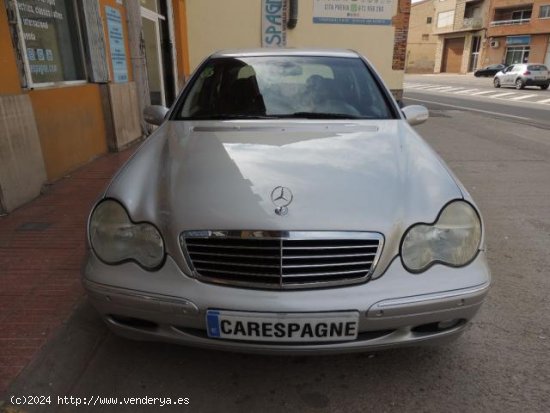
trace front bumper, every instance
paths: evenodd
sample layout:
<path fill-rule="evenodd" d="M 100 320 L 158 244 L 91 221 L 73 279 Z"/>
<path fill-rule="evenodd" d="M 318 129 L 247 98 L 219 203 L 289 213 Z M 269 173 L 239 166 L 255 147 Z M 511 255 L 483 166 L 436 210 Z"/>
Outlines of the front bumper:
<path fill-rule="evenodd" d="M 489 289 L 490 275 L 484 253 L 480 253 L 468 267 L 454 268 L 438 265 L 421 274 L 411 274 L 404 269 L 399 259 L 395 259 L 382 277 L 364 284 L 345 287 L 292 291 L 276 291 L 245 289 L 203 283 L 182 273 L 169 256 L 163 268 L 156 272 L 148 272 L 131 263 L 112 266 L 102 263 L 91 252 L 84 269 L 83 282 L 92 303 L 113 331 L 123 336 L 134 339 L 164 341 L 215 349 L 246 352 L 267 353 L 319 354 L 373 350 L 391 347 L 440 342 L 455 338 L 462 333 L 466 324 L 478 311 Z M 265 343 L 212 339 L 207 337 L 205 313 L 209 309 L 262 312 L 304 313 L 311 312 L 360 311 L 359 337 L 352 341 L 308 344 Z M 457 324 L 438 329 L 438 323 L 455 319 Z"/>

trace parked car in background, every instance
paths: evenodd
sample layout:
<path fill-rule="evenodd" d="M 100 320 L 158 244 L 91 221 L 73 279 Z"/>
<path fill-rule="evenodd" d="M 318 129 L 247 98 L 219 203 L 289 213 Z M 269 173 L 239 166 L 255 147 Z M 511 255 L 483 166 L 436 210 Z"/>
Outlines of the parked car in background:
<path fill-rule="evenodd" d="M 160 126 L 112 180 L 91 213 L 88 228 L 89 252 L 82 279 L 91 301 L 111 329 L 125 337 L 172 342 L 225 350 L 270 353 L 312 353 L 345 352 L 445 341 L 459 336 L 482 305 L 490 284 L 481 214 L 469 194 L 434 151 L 411 127 L 428 119 L 428 109 L 415 105 L 400 109 L 378 73 L 365 58 L 349 50 L 258 49 L 215 53 L 196 70 L 171 110 L 158 106 L 146 108 L 146 120 Z"/>
<path fill-rule="evenodd" d="M 474 72 L 474 76 L 477 77 L 491 77 L 495 75 L 500 71 L 505 70 L 506 66 L 502 64 L 493 64 L 477 70 Z"/>
<path fill-rule="evenodd" d="M 517 89 L 522 89 L 526 86 L 538 86 L 542 89 L 548 89 L 550 82 L 550 77 L 548 69 L 544 64 L 537 64 L 532 63 L 528 64 L 515 64 L 508 67 L 494 76 L 494 87 L 498 88 L 502 86 L 514 87 Z"/>

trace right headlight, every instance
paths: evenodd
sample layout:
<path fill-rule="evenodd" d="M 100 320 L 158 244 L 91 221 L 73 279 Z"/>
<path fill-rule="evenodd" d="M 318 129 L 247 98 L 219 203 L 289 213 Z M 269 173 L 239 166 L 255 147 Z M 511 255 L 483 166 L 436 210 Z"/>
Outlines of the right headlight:
<path fill-rule="evenodd" d="M 89 237 L 92 249 L 100 259 L 110 264 L 116 264 L 131 260 L 136 262 L 148 269 L 154 269 L 162 264 L 164 257 L 164 242 L 156 227 L 148 223 L 136 223 L 132 222 L 127 212 L 121 204 L 108 198 L 98 204 L 91 215 L 89 226 Z"/>
<path fill-rule="evenodd" d="M 470 203 L 463 201 L 454 201 L 444 207 L 435 223 L 431 224 L 415 224 L 406 231 L 401 247 L 401 255 L 403 263 L 410 272 L 422 272 L 435 263 L 441 263 L 456 267 L 468 264 L 475 256 L 479 250 L 481 239 L 481 222 L 478 214 Z"/>

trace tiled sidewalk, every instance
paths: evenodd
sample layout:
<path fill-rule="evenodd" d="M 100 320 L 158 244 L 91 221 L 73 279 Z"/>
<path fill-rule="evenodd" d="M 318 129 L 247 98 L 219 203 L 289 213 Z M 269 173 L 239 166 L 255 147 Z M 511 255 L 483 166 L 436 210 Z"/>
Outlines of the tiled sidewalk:
<path fill-rule="evenodd" d="M 130 148 L 123 152 L 100 157 L 51 186 L 45 194 L 8 215 L 0 218 L 0 395 L 6 390 L 9 384 L 32 359 L 48 339 L 70 315 L 73 307 L 83 293 L 79 278 L 80 268 L 85 250 L 85 223 L 92 204 L 116 171 L 133 152 L 135 148 Z"/>

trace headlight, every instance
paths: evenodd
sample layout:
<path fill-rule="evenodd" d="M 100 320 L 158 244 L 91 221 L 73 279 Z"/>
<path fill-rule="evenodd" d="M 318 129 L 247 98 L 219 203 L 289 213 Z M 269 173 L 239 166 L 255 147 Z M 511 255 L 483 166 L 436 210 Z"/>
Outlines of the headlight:
<path fill-rule="evenodd" d="M 159 232 L 152 224 L 144 223 L 133 223 L 122 205 L 112 200 L 105 200 L 96 207 L 91 216 L 89 228 L 89 236 L 92 248 L 100 259 L 110 264 L 115 264 L 130 260 L 135 261 L 147 269 L 152 269 L 159 266 L 164 258 L 164 242 Z"/>
<path fill-rule="evenodd" d="M 464 201 L 456 201 L 447 205 L 441 212 L 436 222 L 432 224 L 417 224 L 408 229 L 404 237 L 401 248 L 401 257 L 406 268 L 412 272 L 420 272 L 437 262 L 453 266 L 463 266 L 470 262 L 476 255 L 481 241 L 481 223 L 478 214 L 470 204 Z"/>

